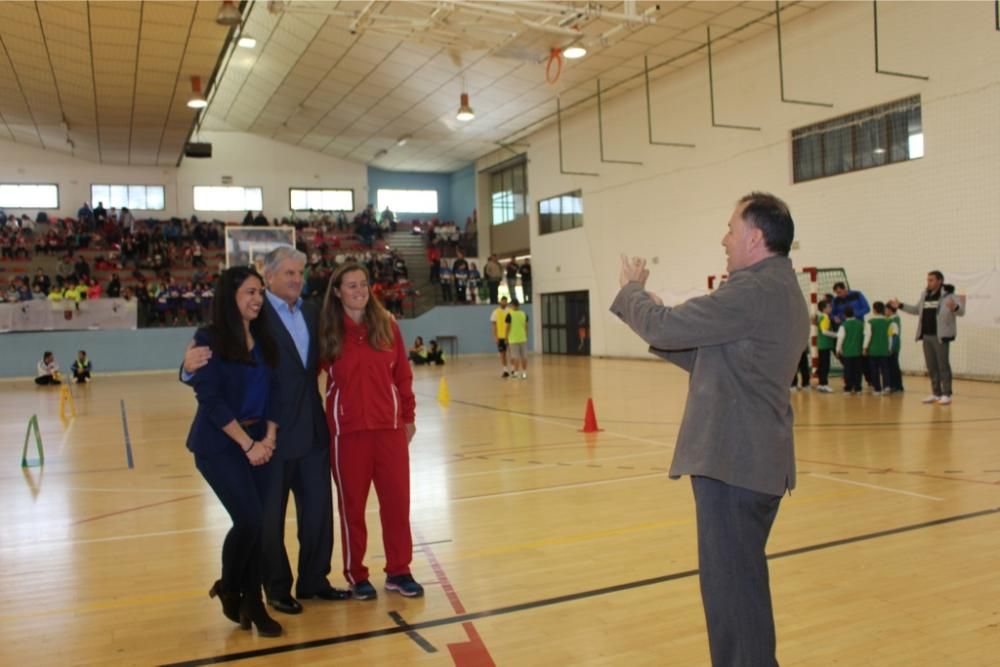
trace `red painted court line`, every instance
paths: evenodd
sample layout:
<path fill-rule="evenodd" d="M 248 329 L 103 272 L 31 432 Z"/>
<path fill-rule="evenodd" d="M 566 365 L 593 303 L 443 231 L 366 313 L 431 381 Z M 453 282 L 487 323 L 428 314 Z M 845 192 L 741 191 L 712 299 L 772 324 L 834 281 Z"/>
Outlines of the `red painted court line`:
<path fill-rule="evenodd" d="M 487 647 L 472 622 L 463 622 L 462 626 L 465 631 L 469 641 L 452 643 L 447 646 L 456 667 L 495 667 L 495 663 Z M 466 610 L 445 572 L 429 545 L 421 544 L 420 549 L 426 557 L 437 580 L 456 614 L 465 614 Z M 427 543 L 418 529 L 414 527 L 413 531 L 419 543 Z"/>
<path fill-rule="evenodd" d="M 157 502 L 107 513 L 75 521 L 70 525 L 76 525 L 114 516 L 133 512 L 153 507 L 172 503 L 202 496 L 203 494 L 199 493 Z"/>

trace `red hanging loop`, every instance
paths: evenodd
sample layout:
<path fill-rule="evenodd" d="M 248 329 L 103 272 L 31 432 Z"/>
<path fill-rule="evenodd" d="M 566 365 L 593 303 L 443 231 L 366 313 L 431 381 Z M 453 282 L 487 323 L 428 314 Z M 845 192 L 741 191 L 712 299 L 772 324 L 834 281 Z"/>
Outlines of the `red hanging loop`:
<path fill-rule="evenodd" d="M 562 50 L 557 48 L 552 48 L 550 54 L 546 68 L 546 81 L 550 84 L 555 84 L 560 77 L 563 63 L 562 56 Z M 557 65 L 554 76 L 552 73 L 554 62 Z"/>

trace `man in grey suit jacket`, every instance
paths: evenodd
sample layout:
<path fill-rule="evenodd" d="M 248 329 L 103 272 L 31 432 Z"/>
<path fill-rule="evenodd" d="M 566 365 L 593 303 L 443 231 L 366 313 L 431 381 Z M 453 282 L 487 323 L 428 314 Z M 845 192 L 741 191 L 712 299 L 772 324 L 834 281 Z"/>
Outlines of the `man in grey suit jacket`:
<path fill-rule="evenodd" d="M 644 260 L 623 258 L 621 288 L 610 309 L 650 345 L 650 351 L 690 373 L 689 394 L 669 476 L 691 475 L 696 506 L 700 580 L 713 666 L 776 666 L 776 643 L 765 547 L 782 495 L 796 484 L 792 426 L 793 418 L 787 386 L 809 337 L 809 312 L 788 256 L 794 235 L 794 225 L 786 204 L 772 195 L 756 192 L 741 198 L 728 224 L 729 229 L 722 242 L 726 250 L 729 279 L 713 293 L 670 308 L 644 289 L 648 273 Z"/>
<path fill-rule="evenodd" d="M 293 577 L 284 543 L 285 523 L 289 492 L 295 496 L 299 550 L 296 598 L 341 600 L 350 598 L 349 591 L 333 588 L 329 582 L 333 544 L 332 505 L 332 484 L 328 428 L 318 387 L 318 314 L 315 304 L 301 299 L 305 255 L 286 245 L 269 252 L 265 258 L 264 275 L 268 287 L 264 307 L 269 310 L 268 321 L 279 349 L 278 381 L 282 391 L 275 398 L 280 427 L 271 467 L 277 477 L 270 486 L 272 493 L 265 501 L 262 535 L 264 586 L 269 605 L 282 613 L 298 614 L 303 608 L 291 593 Z M 200 367 L 206 348 L 190 348 L 185 356 L 184 370 L 189 373 Z"/>

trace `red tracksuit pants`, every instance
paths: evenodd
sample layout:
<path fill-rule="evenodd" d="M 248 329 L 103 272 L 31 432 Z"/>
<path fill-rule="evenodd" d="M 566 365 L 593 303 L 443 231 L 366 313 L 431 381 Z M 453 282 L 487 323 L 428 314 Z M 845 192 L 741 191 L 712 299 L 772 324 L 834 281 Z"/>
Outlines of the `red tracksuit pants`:
<path fill-rule="evenodd" d="M 410 491 L 408 444 L 404 429 L 392 430 L 370 430 L 334 435 L 331 444 L 331 468 L 337 488 L 345 579 L 352 585 L 369 579 L 369 571 L 364 562 L 367 544 L 366 507 L 369 491 L 373 483 L 378 497 L 387 575 L 409 574 L 412 557 L 412 541 L 409 517 Z"/>

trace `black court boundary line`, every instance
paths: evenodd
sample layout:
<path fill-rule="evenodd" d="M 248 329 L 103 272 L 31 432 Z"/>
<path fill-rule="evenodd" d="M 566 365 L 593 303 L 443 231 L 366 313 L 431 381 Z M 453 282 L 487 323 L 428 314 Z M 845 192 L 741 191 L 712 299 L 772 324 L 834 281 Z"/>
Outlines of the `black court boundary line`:
<path fill-rule="evenodd" d="M 399 626 L 407 630 L 406 635 L 427 653 L 436 653 L 438 649 L 417 632 L 411 629 L 411 627 L 397 611 L 392 611 L 387 615 Z"/>
<path fill-rule="evenodd" d="M 125 403 L 124 399 L 121 399 L 120 402 L 122 423 L 123 427 L 127 464 L 129 469 L 134 469 L 134 462 L 130 436 L 128 426 Z"/>
<path fill-rule="evenodd" d="M 292 644 L 161 665 L 161 667 L 195 667 L 280 654 L 289 652 L 342 644 L 456 624 L 566 603 L 683 579 L 698 575 L 699 569 L 693 569 L 661 576 L 502 607 L 399 626 Z M 841 546 L 848 545 L 992 515 L 1000 514 L 1000 507 L 996 507 L 870 533 L 815 544 L 774 553 L 766 557 L 770 561 Z"/>
<path fill-rule="evenodd" d="M 798 422 L 793 424 L 794 429 L 806 428 L 851 427 L 881 427 L 904 426 L 953 425 L 980 423 L 1000 422 L 1000 417 L 988 418 L 981 418 L 911 421 L 848 422 L 814 423 Z M 496 412 L 524 416 L 568 421 L 572 422 L 579 421 L 580 417 L 572 416 L 550 415 L 546 414 L 502 408 L 470 401 L 452 398 L 449 402 Z M 632 420 L 609 419 L 601 418 L 601 422 L 620 424 L 664 426 L 680 426 L 682 422 L 671 422 Z M 436 401 L 436 395 L 414 392 L 414 393 Z"/>

